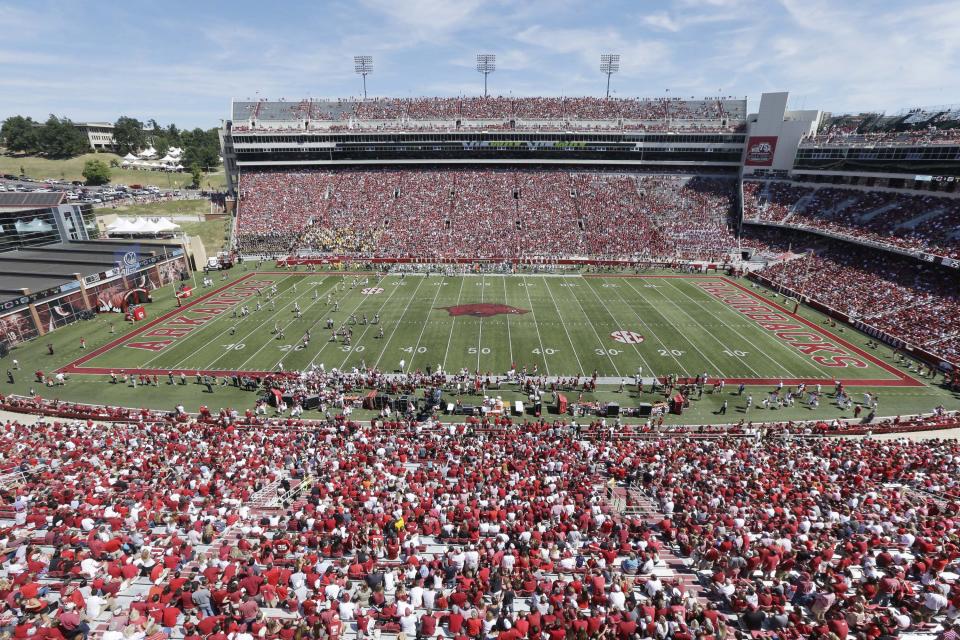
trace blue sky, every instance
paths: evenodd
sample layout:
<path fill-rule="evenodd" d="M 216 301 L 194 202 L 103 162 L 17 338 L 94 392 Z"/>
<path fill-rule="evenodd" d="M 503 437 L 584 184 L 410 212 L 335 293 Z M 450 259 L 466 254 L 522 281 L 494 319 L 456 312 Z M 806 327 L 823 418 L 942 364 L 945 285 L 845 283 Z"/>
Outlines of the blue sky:
<path fill-rule="evenodd" d="M 960 103 L 960 2 L 911 2 L 843 0 L 666 0 L 662 2 L 535 0 L 371 0 L 288 2 L 284 0 L 79 2 L 50 0 L 0 2 L 0 119 L 16 113 L 44 119 L 51 112 L 78 120 L 114 120 L 121 114 L 186 126 L 215 126 L 227 114 L 230 97 L 344 97 L 360 95 L 360 78 L 353 73 L 352 55 L 373 54 L 376 68 L 368 83 L 371 96 L 482 94 L 482 76 L 473 69 L 477 52 L 497 53 L 498 70 L 490 77 L 491 93 L 507 95 L 602 95 L 605 80 L 598 70 L 601 52 L 621 53 L 621 72 L 613 78 L 613 88 L 619 96 L 748 96 L 753 109 L 762 91 L 790 90 L 790 107 L 845 112 Z"/>

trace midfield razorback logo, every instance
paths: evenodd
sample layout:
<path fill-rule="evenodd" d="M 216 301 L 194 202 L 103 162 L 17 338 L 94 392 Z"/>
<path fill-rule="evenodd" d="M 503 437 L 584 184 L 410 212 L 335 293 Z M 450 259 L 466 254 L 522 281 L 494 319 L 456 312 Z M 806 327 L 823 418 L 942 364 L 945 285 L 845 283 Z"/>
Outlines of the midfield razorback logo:
<path fill-rule="evenodd" d="M 529 310 L 518 308 L 503 304 L 478 303 L 438 308 L 438 310 L 446 310 L 450 316 L 468 316 L 484 318 L 504 314 L 520 315 L 529 313 Z"/>

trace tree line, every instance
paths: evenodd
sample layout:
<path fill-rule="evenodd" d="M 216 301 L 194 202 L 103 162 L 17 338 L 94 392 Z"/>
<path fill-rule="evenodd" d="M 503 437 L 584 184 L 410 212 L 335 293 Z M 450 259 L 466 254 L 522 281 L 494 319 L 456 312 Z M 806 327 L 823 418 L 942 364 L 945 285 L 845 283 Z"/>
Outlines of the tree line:
<path fill-rule="evenodd" d="M 162 156 L 171 146 L 184 149 L 180 162 L 189 167 L 213 168 L 219 165 L 220 142 L 217 129 L 180 130 L 174 123 L 164 127 L 152 119 L 145 124 L 136 118 L 121 116 L 114 124 L 114 140 L 118 154 L 136 153 L 151 146 Z M 87 138 L 70 119 L 51 114 L 45 122 L 38 122 L 31 118 L 18 115 L 7 118 L 0 127 L 0 144 L 10 152 L 44 156 L 53 159 L 70 158 L 90 151 Z"/>

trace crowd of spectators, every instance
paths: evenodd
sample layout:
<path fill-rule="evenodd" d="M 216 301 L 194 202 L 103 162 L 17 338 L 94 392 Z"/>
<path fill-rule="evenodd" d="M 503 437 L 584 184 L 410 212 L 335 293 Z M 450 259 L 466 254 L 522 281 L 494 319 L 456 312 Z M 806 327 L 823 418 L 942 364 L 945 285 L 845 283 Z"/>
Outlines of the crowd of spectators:
<path fill-rule="evenodd" d="M 960 144 L 960 128 L 952 128 L 942 129 L 934 127 L 904 131 L 880 131 L 861 133 L 844 128 L 806 137 L 801 140 L 801 146 L 816 146 L 831 145 L 835 146 L 900 145 Z"/>
<path fill-rule="evenodd" d="M 822 230 L 858 239 L 867 240 L 906 250 L 926 252 L 960 259 L 960 199 L 943 196 L 899 192 L 892 190 L 868 190 L 838 187 L 813 187 L 777 181 L 764 182 L 744 181 L 744 219 L 780 223 Z"/>
<path fill-rule="evenodd" d="M 1 424 L 0 437 L 3 554 L 0 558 L 0 616 L 7 637 L 223 640 L 315 640 L 380 637 L 561 640 L 568 637 L 612 640 L 722 638 L 764 630 L 786 637 L 881 637 L 907 630 L 949 629 L 960 610 L 956 540 L 960 445 L 955 441 L 895 441 L 777 438 L 748 426 L 735 437 L 656 439 L 609 437 L 603 425 L 498 420 L 457 426 L 384 419 L 362 424 L 345 419 L 271 422 L 222 414 L 188 421 L 177 413 L 163 421 L 153 414 L 107 423 L 79 420 Z M 689 557 L 700 577 L 666 563 L 674 554 Z"/>
<path fill-rule="evenodd" d="M 742 121 L 745 117 L 745 100 L 723 97 L 697 99 L 667 98 L 552 97 L 443 97 L 375 98 L 363 101 L 309 101 L 290 103 L 263 101 L 259 103 L 242 103 L 234 118 L 239 121 L 330 120 L 364 119 L 369 120 L 442 120 L 457 119 L 490 120 L 504 119 L 551 120 L 565 119 L 578 120 L 655 120 L 668 119 L 691 120 L 716 120 L 728 118 Z"/>
<path fill-rule="evenodd" d="M 921 263 L 909 258 L 886 254 L 837 242 L 825 242 L 818 251 L 793 260 L 772 264 L 760 273 L 776 284 L 817 301 L 863 322 L 901 340 L 908 346 L 917 347 L 938 355 L 947 362 L 960 363 L 960 292 L 956 270 Z"/>
<path fill-rule="evenodd" d="M 608 174 L 560 171 L 486 170 L 351 170 L 343 171 L 255 172 L 243 174 L 237 231 L 240 248 L 246 253 L 325 253 L 363 257 L 472 258 L 591 257 L 595 256 L 721 259 L 735 244 L 731 229 L 735 183 L 729 179 L 671 175 Z"/>

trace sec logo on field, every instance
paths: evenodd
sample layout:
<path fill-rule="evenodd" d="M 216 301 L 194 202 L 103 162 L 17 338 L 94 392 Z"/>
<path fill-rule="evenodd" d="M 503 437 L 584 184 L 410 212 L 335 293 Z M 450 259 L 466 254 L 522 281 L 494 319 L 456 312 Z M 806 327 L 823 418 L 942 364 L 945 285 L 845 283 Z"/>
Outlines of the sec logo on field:
<path fill-rule="evenodd" d="M 373 287 L 375 288 L 365 288 L 360 292 L 364 295 L 373 295 L 383 293 L 384 289 L 383 288 L 379 288 Z"/>
<path fill-rule="evenodd" d="M 644 341 L 644 337 L 640 334 L 632 331 L 619 330 L 610 334 L 611 338 L 620 343 L 627 344 L 638 344 Z"/>

